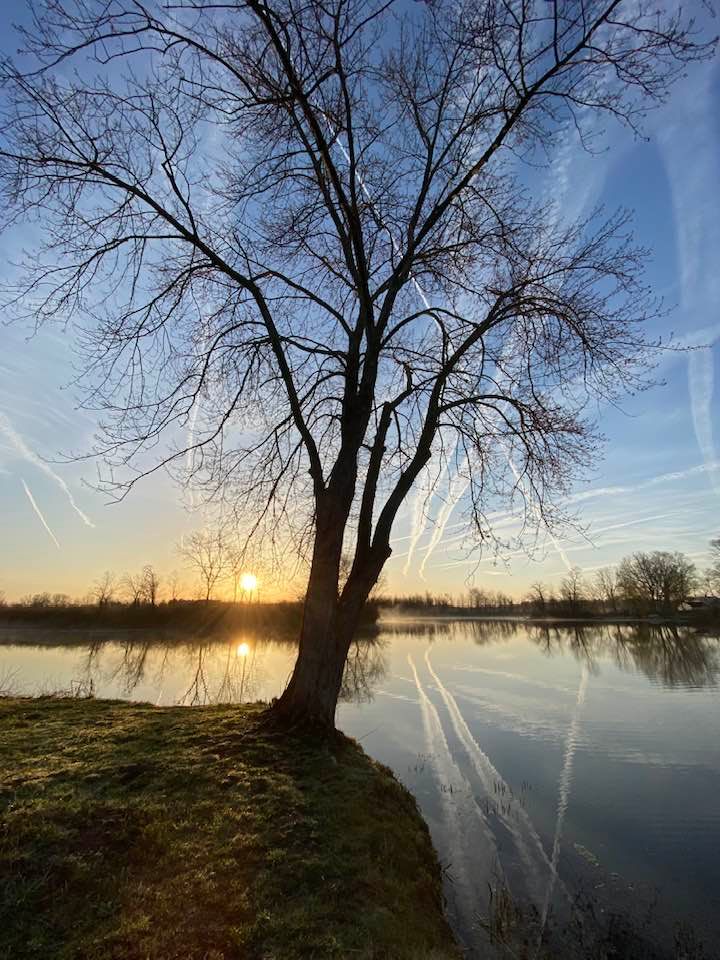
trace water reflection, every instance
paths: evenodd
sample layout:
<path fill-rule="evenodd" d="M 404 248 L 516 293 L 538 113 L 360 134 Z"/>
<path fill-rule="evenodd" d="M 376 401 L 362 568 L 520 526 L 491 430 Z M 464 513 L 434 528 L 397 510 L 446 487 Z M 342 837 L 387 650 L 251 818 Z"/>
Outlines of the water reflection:
<path fill-rule="evenodd" d="M 430 643 L 442 641 L 461 644 L 496 645 L 518 639 L 528 640 L 549 658 L 571 656 L 596 676 L 603 661 L 614 663 L 622 672 L 643 674 L 652 682 L 667 687 L 711 688 L 720 685 L 720 643 L 717 636 L 693 627 L 667 625 L 537 624 L 508 620 L 384 619 L 376 629 L 365 633 L 350 651 L 341 694 L 345 701 L 369 702 L 387 673 L 387 648 L 394 638 L 415 638 Z M 171 635 L 147 630 L 102 631 L 0 630 L 0 649 L 17 646 L 85 649 L 81 672 L 72 680 L 115 688 L 120 695 L 129 696 L 145 683 L 162 688 L 168 671 L 184 670 L 188 681 L 180 702 L 196 704 L 246 701 L 265 692 L 269 682 L 276 697 L 291 668 L 297 644 L 292 633 L 272 632 L 206 636 Z M 266 667 L 275 674 L 279 661 L 287 662 L 287 675 L 269 677 Z"/>

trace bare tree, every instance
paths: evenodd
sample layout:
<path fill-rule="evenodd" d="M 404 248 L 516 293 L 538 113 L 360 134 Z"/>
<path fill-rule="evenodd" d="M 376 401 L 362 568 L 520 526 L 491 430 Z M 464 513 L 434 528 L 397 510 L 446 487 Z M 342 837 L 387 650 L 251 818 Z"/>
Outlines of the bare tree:
<path fill-rule="evenodd" d="M 587 414 L 589 397 L 613 397 L 644 382 L 646 350 L 640 325 L 656 309 L 640 279 L 644 253 L 632 246 L 625 213 L 568 224 L 526 193 L 522 163 L 547 158 L 569 128 L 591 145 L 600 113 L 636 128 L 644 111 L 662 100 L 687 63 L 712 53 L 679 11 L 658 12 L 655 0 L 469 0 L 398 7 L 390 0 L 333 0 L 295 5 L 286 0 L 182 0 L 163 8 L 136 0 L 47 0 L 34 4 L 20 64 L 3 63 L 6 102 L 0 142 L 0 174 L 8 223 L 35 217 L 44 229 L 45 246 L 33 252 L 15 303 L 38 323 L 73 312 L 86 317 L 84 345 L 92 378 L 88 404 L 102 406 L 102 441 L 92 454 L 107 459 L 113 488 L 121 495 L 152 470 L 167 468 L 234 513 L 272 556 L 308 555 L 309 569 L 298 658 L 291 681 L 274 709 L 277 720 L 332 726 L 346 656 L 365 602 L 391 552 L 390 535 L 399 508 L 428 464 L 444 464 L 467 490 L 468 518 L 481 543 L 493 540 L 487 511 L 502 499 L 524 507 L 527 525 L 561 523 L 556 499 L 594 455 L 597 433 Z M 342 551 L 352 554 L 350 574 L 339 589 Z M 164 451 L 148 465 L 148 451 Z"/>
<path fill-rule="evenodd" d="M 711 558 L 711 562 L 705 573 L 705 580 L 707 585 L 708 593 L 720 594 L 720 538 L 716 538 L 710 541 Z"/>
<path fill-rule="evenodd" d="M 560 596 L 563 601 L 571 612 L 576 613 L 580 610 L 585 599 L 585 586 L 581 569 L 577 567 L 573 567 L 561 581 L 560 590 Z"/>
<path fill-rule="evenodd" d="M 138 606 L 143 598 L 144 588 L 143 574 L 134 574 L 126 573 L 121 580 L 120 586 L 128 600 L 134 606 Z"/>
<path fill-rule="evenodd" d="M 481 588 L 473 587 L 469 589 L 468 598 L 468 605 L 472 608 L 479 609 L 487 605 L 488 601 L 486 591 Z"/>
<path fill-rule="evenodd" d="M 227 576 L 229 560 L 227 544 L 221 531 L 208 529 L 195 532 L 183 538 L 178 548 L 181 555 L 194 570 L 200 581 L 204 600 L 209 602 L 218 583 Z"/>
<path fill-rule="evenodd" d="M 629 557 L 624 558 L 618 568 L 617 577 L 618 588 L 624 597 L 638 608 L 660 611 L 671 612 L 691 594 L 696 580 L 696 570 L 694 564 L 679 552 L 654 551 L 650 553 L 638 552 Z"/>
<path fill-rule="evenodd" d="M 608 609 L 613 613 L 617 613 L 617 600 L 618 588 L 616 571 L 611 567 L 607 567 L 597 571 L 595 577 L 595 584 L 597 596 Z"/>
<path fill-rule="evenodd" d="M 152 606 L 156 606 L 158 593 L 160 584 L 159 576 L 151 564 L 145 564 L 142 570 L 142 593 L 144 601 Z"/>
<path fill-rule="evenodd" d="M 547 605 L 546 586 L 540 582 L 534 582 L 530 587 L 528 597 L 533 606 L 538 612 L 543 613 L 546 611 Z"/>
<path fill-rule="evenodd" d="M 236 547 L 232 547 L 228 550 L 227 561 L 227 575 L 232 584 L 233 592 L 233 602 L 237 602 L 241 579 L 245 566 L 243 551 Z"/>
<path fill-rule="evenodd" d="M 114 600 L 117 589 L 117 579 L 115 574 L 110 571 L 105 571 L 103 575 L 94 582 L 92 589 L 92 595 L 94 600 L 101 607 L 107 606 Z"/>

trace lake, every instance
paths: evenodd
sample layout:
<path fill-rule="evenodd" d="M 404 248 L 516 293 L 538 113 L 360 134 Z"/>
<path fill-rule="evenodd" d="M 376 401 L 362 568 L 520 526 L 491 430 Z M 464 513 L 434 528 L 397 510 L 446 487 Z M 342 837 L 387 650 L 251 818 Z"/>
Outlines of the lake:
<path fill-rule="evenodd" d="M 470 957 L 720 958 L 720 639 L 695 629 L 641 626 L 544 626 L 511 621 L 385 619 L 372 638 L 355 646 L 347 670 L 337 725 L 393 771 L 419 801 L 443 865 L 448 914 Z M 277 696 L 289 676 L 296 651 L 290 641 L 238 634 L 196 639 L 148 631 L 80 631 L 1 628 L 0 633 L 0 690 L 24 693 L 64 691 L 168 704 L 249 701 Z"/>

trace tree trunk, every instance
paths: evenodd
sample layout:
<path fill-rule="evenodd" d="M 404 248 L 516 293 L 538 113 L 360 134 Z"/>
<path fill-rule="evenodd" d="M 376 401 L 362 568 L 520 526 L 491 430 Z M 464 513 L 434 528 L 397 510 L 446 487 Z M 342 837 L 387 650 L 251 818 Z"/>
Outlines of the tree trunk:
<path fill-rule="evenodd" d="M 300 726 L 329 730 L 334 728 L 336 706 L 342 682 L 344 666 L 356 625 L 345 621 L 341 624 L 339 618 L 338 578 L 346 518 L 338 504 L 331 505 L 327 503 L 318 506 L 318 521 L 309 581 L 305 598 L 298 654 L 293 673 L 288 686 L 273 707 L 272 717 L 285 725 Z"/>
<path fill-rule="evenodd" d="M 341 687 L 346 659 L 354 631 L 345 623 L 340 630 L 336 615 L 326 615 L 333 608 L 337 609 L 337 583 L 334 591 L 308 590 L 297 660 L 289 684 L 273 708 L 273 716 L 283 724 L 330 731 L 334 729 L 336 707 Z M 325 605 L 325 611 L 317 612 L 317 605 Z"/>

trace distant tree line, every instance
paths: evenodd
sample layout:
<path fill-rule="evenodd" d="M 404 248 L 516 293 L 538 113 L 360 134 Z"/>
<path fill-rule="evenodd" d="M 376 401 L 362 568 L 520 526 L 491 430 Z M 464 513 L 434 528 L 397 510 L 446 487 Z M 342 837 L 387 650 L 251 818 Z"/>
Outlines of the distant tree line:
<path fill-rule="evenodd" d="M 516 600 L 503 592 L 473 587 L 458 598 L 448 594 L 435 595 L 429 592 L 402 597 L 385 596 L 380 602 L 384 607 L 392 606 L 411 611 L 420 610 L 451 614 L 460 611 L 493 615 L 530 615 L 546 617 L 625 616 L 674 615 L 680 608 L 694 606 L 720 611 L 720 537 L 711 541 L 711 563 L 700 572 L 694 563 L 682 553 L 665 551 L 637 552 L 625 558 L 616 566 L 609 566 L 596 571 L 590 576 L 577 567 L 570 569 L 556 589 L 540 581 L 532 584 L 526 596 Z"/>
<path fill-rule="evenodd" d="M 527 598 L 534 612 L 545 615 L 561 614 L 626 615 L 637 616 L 673 614 L 683 607 L 693 606 L 720 607 L 720 538 L 711 542 L 711 564 L 703 571 L 699 571 L 694 563 L 681 552 L 658 551 L 646 552 L 640 551 L 622 559 L 618 566 L 610 566 L 597 570 L 590 579 L 578 568 L 572 568 L 562 580 L 557 593 L 539 582 L 533 584 Z"/>
<path fill-rule="evenodd" d="M 428 592 L 402 596 L 383 594 L 373 597 L 368 619 L 374 620 L 378 609 L 396 608 L 409 612 L 420 611 L 451 615 L 459 612 L 500 616 L 527 615 L 546 617 L 626 616 L 673 615 L 681 608 L 693 605 L 720 613 L 720 537 L 710 541 L 711 558 L 708 566 L 701 571 L 684 553 L 667 551 L 635 552 L 617 564 L 597 570 L 591 576 L 576 567 L 568 571 L 557 588 L 536 580 L 524 598 L 515 599 L 503 591 L 472 587 L 459 597 L 449 593 L 435 594 Z M 199 531 L 183 539 L 177 550 L 195 576 L 195 586 L 189 589 L 176 570 L 162 578 L 151 564 L 146 564 L 137 572 L 120 575 L 108 570 L 95 580 L 86 596 L 77 600 L 66 594 L 45 592 L 25 595 L 16 604 L 8 604 L 0 590 L 0 606 L 6 610 L 51 611 L 76 610 L 91 607 L 106 614 L 112 609 L 128 608 L 135 612 L 194 604 L 221 606 L 259 600 L 239 587 L 246 560 L 218 531 Z M 225 584 L 225 601 L 214 600 L 218 587 Z M 299 600 L 289 605 L 300 606 Z"/>

